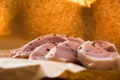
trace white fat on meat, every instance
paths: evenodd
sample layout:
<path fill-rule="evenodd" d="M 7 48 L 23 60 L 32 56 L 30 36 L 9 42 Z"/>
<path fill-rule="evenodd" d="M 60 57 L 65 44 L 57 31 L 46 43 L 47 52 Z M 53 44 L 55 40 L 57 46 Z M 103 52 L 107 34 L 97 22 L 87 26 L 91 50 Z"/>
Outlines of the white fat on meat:
<path fill-rule="evenodd" d="M 111 46 L 111 42 L 110 45 L 108 42 L 104 43 L 106 42 L 101 42 L 100 40 L 100 42 L 105 44 L 107 45 L 102 45 L 102 47 L 100 43 L 96 43 L 99 41 L 91 42 L 93 41 L 87 41 L 83 43 L 78 49 L 78 59 L 82 65 L 88 68 L 93 69 L 116 69 L 116 57 L 120 56 L 119 55 L 118 52 L 117 52 L 115 47 Z"/>

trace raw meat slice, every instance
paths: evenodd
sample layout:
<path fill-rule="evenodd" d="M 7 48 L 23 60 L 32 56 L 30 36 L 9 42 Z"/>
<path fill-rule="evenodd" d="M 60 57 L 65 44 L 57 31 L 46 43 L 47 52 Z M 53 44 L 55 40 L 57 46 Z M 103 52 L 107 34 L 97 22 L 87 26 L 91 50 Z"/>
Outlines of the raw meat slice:
<path fill-rule="evenodd" d="M 47 59 L 55 59 L 53 58 L 58 59 L 65 61 L 66 62 L 78 63 L 77 54 L 77 49 L 82 43 L 75 42 L 71 41 L 64 41 L 66 42 L 59 43 L 58 46 L 52 48 L 50 51 L 46 56 Z"/>
<path fill-rule="evenodd" d="M 31 52 L 37 47 L 43 44 L 48 43 L 55 42 L 56 43 L 63 42 L 67 40 L 68 40 L 64 35 L 54 34 L 50 34 L 48 35 L 42 36 L 38 38 L 33 40 L 34 41 L 31 41 L 25 45 L 18 49 L 20 50 L 17 50 L 17 49 L 13 51 L 12 56 L 14 58 L 28 58 Z"/>
<path fill-rule="evenodd" d="M 29 56 L 29 59 L 32 60 L 45 60 L 45 55 L 47 55 L 47 54 L 50 50 L 52 48 L 56 46 L 58 44 L 56 43 L 47 43 L 45 44 L 44 44 L 38 47 L 32 52 L 31 53 Z"/>
<path fill-rule="evenodd" d="M 78 59 L 81 63 L 82 64 L 86 67 L 88 68 L 97 69 L 115 69 L 116 67 L 116 63 L 115 59 L 118 55 L 119 56 L 118 52 L 114 50 L 109 51 L 105 48 L 103 48 L 107 46 L 106 45 L 100 46 L 102 45 L 95 42 L 89 41 L 87 41 L 83 43 L 78 49 Z M 111 46 L 111 44 L 107 43 L 105 43 L 109 46 Z"/>

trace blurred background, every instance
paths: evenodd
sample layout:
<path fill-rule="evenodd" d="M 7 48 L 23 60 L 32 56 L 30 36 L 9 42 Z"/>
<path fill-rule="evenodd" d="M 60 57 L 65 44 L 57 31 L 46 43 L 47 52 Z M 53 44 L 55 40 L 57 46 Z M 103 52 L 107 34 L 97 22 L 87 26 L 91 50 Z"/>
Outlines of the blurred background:
<path fill-rule="evenodd" d="M 63 34 L 80 37 L 84 39 L 85 40 L 94 40 L 98 39 L 108 41 L 114 43 L 117 47 L 119 51 L 120 49 L 120 8 L 119 10 L 120 4 L 120 0 L 71 0 L 0 0 L 0 49 L 12 49 L 17 48 L 23 45 L 33 39 L 34 39 L 39 36 L 51 33 L 56 33 Z"/>

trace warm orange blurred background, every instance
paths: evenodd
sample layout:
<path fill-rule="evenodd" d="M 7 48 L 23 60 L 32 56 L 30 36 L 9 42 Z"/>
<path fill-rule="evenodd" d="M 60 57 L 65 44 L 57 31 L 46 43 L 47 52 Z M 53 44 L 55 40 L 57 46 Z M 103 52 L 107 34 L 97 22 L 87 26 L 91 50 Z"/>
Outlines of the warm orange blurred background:
<path fill-rule="evenodd" d="M 88 40 L 100 39 L 108 41 L 116 44 L 117 48 L 120 50 L 120 12 L 119 6 L 120 8 L 120 1 L 118 0 L 96 0 L 92 5 L 91 2 L 95 1 L 93 0 L 0 0 L 0 49 L 6 49 L 17 48 L 23 45 L 29 41 L 37 37 L 45 34 L 54 33 L 64 34 L 69 35 L 82 37 L 83 39 Z M 90 3 L 91 5 L 91 7 L 90 8 Z"/>

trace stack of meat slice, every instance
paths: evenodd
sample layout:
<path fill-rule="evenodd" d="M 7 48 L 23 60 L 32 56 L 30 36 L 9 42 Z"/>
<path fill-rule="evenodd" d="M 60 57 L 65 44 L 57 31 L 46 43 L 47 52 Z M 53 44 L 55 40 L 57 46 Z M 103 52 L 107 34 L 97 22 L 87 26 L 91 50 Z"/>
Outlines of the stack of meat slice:
<path fill-rule="evenodd" d="M 31 53 L 33 51 L 38 47 L 44 44 L 49 43 L 56 43 L 63 42 L 67 40 L 69 40 L 65 37 L 64 36 L 64 35 L 50 34 L 48 35 L 43 36 L 36 38 L 38 39 L 33 39 L 35 40 L 31 41 L 25 45 L 20 48 L 13 51 L 12 56 L 14 58 L 29 58 L 29 56 Z"/>
<path fill-rule="evenodd" d="M 27 58 L 37 60 L 47 60 L 52 59 L 50 60 L 54 59 L 53 60 L 55 59 L 63 61 L 68 62 L 78 63 L 77 52 L 77 48 L 85 41 L 80 38 L 67 37 L 63 35 L 55 34 L 48 34 L 50 35 L 46 35 L 38 38 L 32 41 L 20 48 L 13 51 L 12 56 L 14 58 Z"/>
<path fill-rule="evenodd" d="M 120 57 L 118 52 L 114 44 L 113 44 L 109 42 L 100 40 L 92 41 L 84 41 L 83 39 L 74 37 L 66 37 L 65 35 L 55 34 L 50 34 L 42 36 L 41 36 L 18 49 L 17 49 L 12 52 L 12 57 L 15 58 L 27 58 L 31 60 L 58 60 L 66 62 L 78 63 L 83 65 L 84 67 L 94 69 L 116 69 L 118 65 L 119 61 L 118 61 Z"/>

